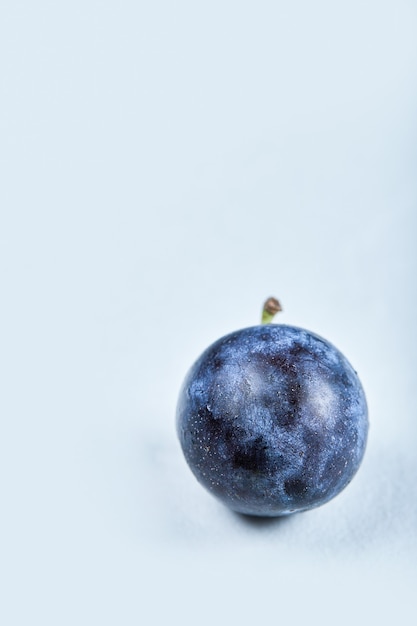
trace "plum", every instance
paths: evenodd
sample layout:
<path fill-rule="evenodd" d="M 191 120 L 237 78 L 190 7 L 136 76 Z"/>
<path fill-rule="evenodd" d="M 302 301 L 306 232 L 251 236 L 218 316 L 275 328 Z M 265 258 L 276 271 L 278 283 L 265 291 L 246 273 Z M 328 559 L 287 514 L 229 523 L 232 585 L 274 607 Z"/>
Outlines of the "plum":
<path fill-rule="evenodd" d="M 344 356 L 330 343 L 316 334 L 298 327 L 269 323 L 239 330 L 219 339 L 204 352 L 191 368 L 181 389 L 177 410 L 177 431 L 185 458 L 198 481 L 230 508 L 240 513 L 258 516 L 279 516 L 310 509 L 325 503 L 334 497 L 351 481 L 363 458 L 368 434 L 368 412 L 364 392 L 357 374 Z M 264 310 L 264 321 L 271 321 Z"/>

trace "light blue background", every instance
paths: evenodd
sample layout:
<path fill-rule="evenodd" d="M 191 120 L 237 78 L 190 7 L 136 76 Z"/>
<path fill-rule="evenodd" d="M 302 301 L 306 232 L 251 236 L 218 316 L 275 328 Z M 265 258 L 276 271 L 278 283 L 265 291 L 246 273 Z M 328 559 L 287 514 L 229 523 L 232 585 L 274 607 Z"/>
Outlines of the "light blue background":
<path fill-rule="evenodd" d="M 411 0 L 167 2 L 111 1 L 32 2 L 13 0 L 0 3 L 0 258 L 1 286 L 0 527 L 1 623 L 5 626 L 184 624 L 338 623 L 410 623 L 416 614 L 414 600 L 417 578 L 416 276 L 417 144 L 417 4 Z M 367 392 L 371 424 L 368 452 L 359 474 L 343 494 L 323 508 L 273 523 L 248 523 L 223 508 L 197 484 L 183 461 L 174 430 L 175 400 L 185 372 L 202 350 L 220 335 L 258 322 L 262 300 L 274 293 L 285 305 L 280 321 L 307 327 L 338 345 L 358 371 Z"/>

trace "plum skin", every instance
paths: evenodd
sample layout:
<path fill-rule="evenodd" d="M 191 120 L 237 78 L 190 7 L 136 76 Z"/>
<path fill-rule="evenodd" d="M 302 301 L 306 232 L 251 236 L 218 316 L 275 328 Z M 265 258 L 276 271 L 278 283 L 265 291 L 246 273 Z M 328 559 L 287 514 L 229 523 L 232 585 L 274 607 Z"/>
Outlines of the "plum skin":
<path fill-rule="evenodd" d="M 258 516 L 278 516 L 309 509 L 323 504 L 333 498 L 351 481 L 363 458 L 368 434 L 368 413 L 364 391 L 356 373 L 345 357 L 328 341 L 304 329 L 280 324 L 270 324 L 242 329 L 219 339 L 206 350 L 189 370 L 180 393 L 177 409 L 177 431 L 185 458 L 198 481 L 225 504 L 236 512 Z"/>

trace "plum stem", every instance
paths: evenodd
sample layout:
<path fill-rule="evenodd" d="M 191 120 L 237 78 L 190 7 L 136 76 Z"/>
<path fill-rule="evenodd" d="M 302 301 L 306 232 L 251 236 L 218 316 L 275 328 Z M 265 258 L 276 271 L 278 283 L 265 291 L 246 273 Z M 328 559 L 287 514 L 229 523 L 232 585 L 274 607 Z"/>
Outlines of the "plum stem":
<path fill-rule="evenodd" d="M 264 324 L 270 324 L 277 312 L 283 311 L 280 303 L 275 297 L 270 297 L 265 301 L 262 312 L 262 316 L 261 323 Z"/>

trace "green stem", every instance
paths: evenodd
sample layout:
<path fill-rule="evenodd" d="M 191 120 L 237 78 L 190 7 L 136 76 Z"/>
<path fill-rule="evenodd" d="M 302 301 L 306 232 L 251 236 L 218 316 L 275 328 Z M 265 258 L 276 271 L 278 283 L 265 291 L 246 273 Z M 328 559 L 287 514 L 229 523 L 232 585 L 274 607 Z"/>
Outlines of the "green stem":
<path fill-rule="evenodd" d="M 261 324 L 270 324 L 275 316 L 278 312 L 282 311 L 282 307 L 277 299 L 272 296 L 265 301 L 262 312 L 262 317 Z"/>

